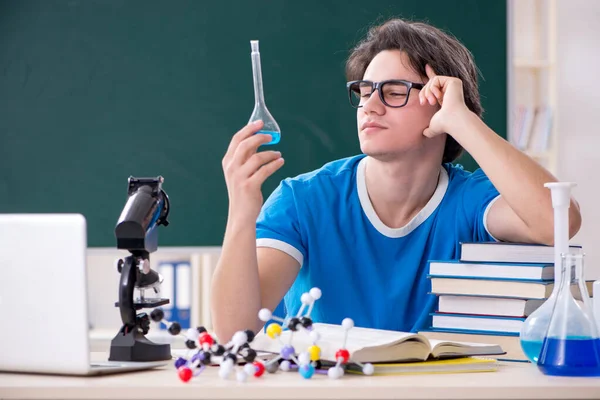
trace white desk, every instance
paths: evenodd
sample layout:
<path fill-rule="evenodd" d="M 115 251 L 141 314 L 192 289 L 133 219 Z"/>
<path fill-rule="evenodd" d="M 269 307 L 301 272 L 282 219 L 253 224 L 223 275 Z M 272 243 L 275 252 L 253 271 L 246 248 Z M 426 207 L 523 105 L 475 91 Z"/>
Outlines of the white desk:
<path fill-rule="evenodd" d="M 347 375 L 338 380 L 331 380 L 324 375 L 315 374 L 311 380 L 304 380 L 298 373 L 282 372 L 272 375 L 267 373 L 261 378 L 250 377 L 246 383 L 238 383 L 234 379 L 226 381 L 217 377 L 218 367 L 210 367 L 187 384 L 180 381 L 173 366 L 147 371 L 95 377 L 72 377 L 14 374 L 0 374 L 0 399 L 111 399 L 290 399 L 430 399 L 600 399 L 600 378 L 566 378 L 545 376 L 533 365 L 521 363 L 501 363 L 499 372 L 434 375 L 378 376 L 371 377 Z M 93 359 L 103 359 L 97 355 Z"/>

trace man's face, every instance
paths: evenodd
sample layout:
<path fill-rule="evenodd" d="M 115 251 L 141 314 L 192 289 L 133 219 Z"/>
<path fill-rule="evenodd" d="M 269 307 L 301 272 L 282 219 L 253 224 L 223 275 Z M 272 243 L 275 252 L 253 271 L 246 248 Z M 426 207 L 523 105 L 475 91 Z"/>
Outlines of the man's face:
<path fill-rule="evenodd" d="M 357 119 L 358 133 L 362 152 L 372 157 L 384 160 L 394 160 L 410 153 L 416 154 L 423 153 L 430 146 L 440 146 L 440 140 L 445 143 L 445 134 L 433 139 L 428 139 L 422 133 L 427 128 L 432 117 L 439 107 L 419 104 L 419 90 L 414 88 L 408 92 L 408 102 L 402 108 L 391 108 L 382 103 L 378 90 L 369 97 L 365 97 L 362 101 L 362 107 L 357 109 Z M 406 54 L 398 50 L 385 50 L 375 56 L 365 72 L 363 79 L 375 82 L 393 79 L 399 79 L 417 83 L 426 83 L 427 81 L 410 68 Z"/>

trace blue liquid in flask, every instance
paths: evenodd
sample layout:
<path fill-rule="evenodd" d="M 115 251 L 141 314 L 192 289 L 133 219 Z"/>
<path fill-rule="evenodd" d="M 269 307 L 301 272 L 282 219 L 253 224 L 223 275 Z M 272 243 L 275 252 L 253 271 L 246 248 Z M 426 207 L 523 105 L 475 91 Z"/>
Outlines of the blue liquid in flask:
<path fill-rule="evenodd" d="M 523 351 L 528 359 L 538 363 L 538 359 L 543 345 L 543 341 L 539 341 L 521 340 L 521 346 Z"/>
<path fill-rule="evenodd" d="M 258 134 L 266 134 L 271 135 L 272 139 L 270 142 L 265 143 L 265 145 L 273 145 L 279 143 L 281 134 L 280 132 L 276 131 L 261 130 L 256 133 Z"/>
<path fill-rule="evenodd" d="M 578 337 L 567 337 L 566 339 L 556 338 L 546 338 L 544 342 L 543 350 L 539 356 L 538 367 L 542 372 L 548 375 L 569 376 L 600 376 L 600 338 Z"/>

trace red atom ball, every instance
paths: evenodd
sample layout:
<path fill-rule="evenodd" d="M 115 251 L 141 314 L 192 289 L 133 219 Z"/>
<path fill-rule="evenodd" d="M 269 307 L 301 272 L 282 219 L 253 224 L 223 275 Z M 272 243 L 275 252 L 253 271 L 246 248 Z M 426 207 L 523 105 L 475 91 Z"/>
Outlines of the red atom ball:
<path fill-rule="evenodd" d="M 190 368 L 183 366 L 178 369 L 178 375 L 182 382 L 187 382 L 191 379 L 192 375 L 192 371 Z"/>
<path fill-rule="evenodd" d="M 201 334 L 199 338 L 199 342 L 201 346 L 205 344 L 208 344 L 208 346 L 212 346 L 214 344 L 214 340 L 211 335 L 205 332 L 206 333 Z"/>
<path fill-rule="evenodd" d="M 255 365 L 256 371 L 254 374 L 255 377 L 259 377 L 262 376 L 265 370 L 265 366 L 261 363 L 257 361 L 253 362 L 254 367 Z"/>
<path fill-rule="evenodd" d="M 340 360 L 338 359 L 342 358 L 342 363 L 344 363 L 344 364 L 348 362 L 350 355 L 347 349 L 341 349 L 337 351 L 335 355 L 336 360 Z"/>

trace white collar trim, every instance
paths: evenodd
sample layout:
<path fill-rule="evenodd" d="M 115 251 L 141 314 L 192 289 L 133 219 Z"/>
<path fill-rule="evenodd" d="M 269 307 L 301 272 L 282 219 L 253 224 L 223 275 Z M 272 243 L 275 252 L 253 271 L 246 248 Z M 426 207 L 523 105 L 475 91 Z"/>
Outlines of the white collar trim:
<path fill-rule="evenodd" d="M 446 192 L 448 185 L 448 173 L 442 165 L 441 167 L 437 186 L 433 195 L 423 209 L 408 222 L 405 226 L 398 228 L 390 228 L 383 223 L 375 212 L 367 191 L 365 170 L 368 157 L 364 157 L 359 163 L 357 169 L 357 186 L 358 194 L 361 206 L 367 217 L 374 227 L 382 234 L 391 238 L 398 238 L 408 235 L 430 216 L 441 202 Z"/>

